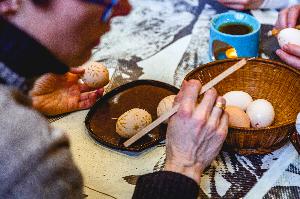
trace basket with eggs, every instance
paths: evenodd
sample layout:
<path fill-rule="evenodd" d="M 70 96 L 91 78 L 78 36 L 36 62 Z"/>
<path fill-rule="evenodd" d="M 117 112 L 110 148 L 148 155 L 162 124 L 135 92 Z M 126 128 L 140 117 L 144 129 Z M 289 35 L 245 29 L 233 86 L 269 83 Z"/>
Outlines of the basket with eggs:
<path fill-rule="evenodd" d="M 263 154 L 268 153 L 284 145 L 289 140 L 289 135 L 295 131 L 295 121 L 300 110 L 300 71 L 293 68 L 282 63 L 263 59 L 256 59 L 250 61 L 243 67 L 225 79 L 215 87 L 219 93 L 226 99 L 226 106 L 225 110 L 229 116 L 229 132 L 224 145 L 224 150 L 234 151 L 244 155 L 251 154 Z M 197 68 L 188 74 L 185 79 L 199 79 L 203 85 L 238 61 L 240 59 L 232 59 L 213 62 Z"/>

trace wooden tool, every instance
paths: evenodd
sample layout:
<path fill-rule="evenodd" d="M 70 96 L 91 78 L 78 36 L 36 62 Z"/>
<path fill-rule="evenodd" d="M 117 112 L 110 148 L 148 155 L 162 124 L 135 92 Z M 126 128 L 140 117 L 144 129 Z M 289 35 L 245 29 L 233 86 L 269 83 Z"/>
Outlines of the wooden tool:
<path fill-rule="evenodd" d="M 271 30 L 267 33 L 268 37 L 275 36 L 277 36 L 282 29 L 277 29 L 273 28 L 275 29 Z M 297 25 L 295 28 L 299 30 L 300 30 L 300 25 Z"/>
<path fill-rule="evenodd" d="M 147 126 L 135 135 L 126 141 L 124 142 L 124 146 L 127 147 L 131 145 L 148 133 L 163 122 L 173 115 L 178 111 L 179 107 L 179 105 L 176 105 L 169 111 L 165 113 L 160 117 L 158 118 L 153 122 L 149 125 Z M 226 70 L 209 82 L 203 86 L 201 90 L 199 95 L 203 94 L 204 93 L 211 88 L 217 84 L 225 78 L 233 73 L 242 67 L 247 63 L 247 60 L 245 59 L 243 59 L 238 62 Z M 249 60 L 253 59 L 254 58 L 250 58 Z"/>

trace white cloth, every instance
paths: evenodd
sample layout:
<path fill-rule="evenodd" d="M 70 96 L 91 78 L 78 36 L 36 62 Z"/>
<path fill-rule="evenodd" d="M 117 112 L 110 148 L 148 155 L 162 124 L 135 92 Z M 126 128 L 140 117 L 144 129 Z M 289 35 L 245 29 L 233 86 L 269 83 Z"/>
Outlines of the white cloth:
<path fill-rule="evenodd" d="M 300 0 L 264 0 L 263 4 L 259 7 L 263 9 L 265 8 L 276 9 L 280 9 L 292 6 L 298 3 L 300 3 Z"/>

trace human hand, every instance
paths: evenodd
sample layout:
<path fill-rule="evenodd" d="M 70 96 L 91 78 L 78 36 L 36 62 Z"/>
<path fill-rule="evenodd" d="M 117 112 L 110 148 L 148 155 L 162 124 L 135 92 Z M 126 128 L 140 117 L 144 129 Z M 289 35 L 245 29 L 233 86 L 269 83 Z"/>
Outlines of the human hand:
<path fill-rule="evenodd" d="M 287 8 L 283 10 L 279 13 L 277 21 L 275 25 L 276 28 L 280 30 L 281 29 L 288 28 L 288 27 L 292 28 L 296 26 L 300 15 L 300 4 L 293 6 L 289 8 Z"/>
<path fill-rule="evenodd" d="M 19 9 L 20 1 L 21 0 L 0 0 L 0 15 L 5 16 L 7 16 L 14 13 Z"/>
<path fill-rule="evenodd" d="M 289 65 L 294 67 L 298 69 L 300 69 L 300 46 L 292 44 L 288 44 L 283 46 L 283 49 L 278 49 L 276 52 L 277 55 L 285 62 Z"/>
<path fill-rule="evenodd" d="M 263 0 L 219 0 L 217 1 L 227 7 L 238 10 L 258 9 L 262 4 L 265 1 Z"/>
<path fill-rule="evenodd" d="M 183 82 L 183 86 L 175 99 L 175 103 L 180 104 L 178 112 L 173 116 L 171 118 L 168 125 L 166 143 L 166 152 L 167 154 L 165 170 L 183 174 L 193 179 L 199 184 L 201 175 L 205 168 L 210 165 L 213 160 L 218 154 L 226 137 L 228 130 L 228 115 L 220 108 L 214 105 L 217 103 L 226 104 L 225 99 L 217 96 L 216 90 L 212 89 L 206 92 L 203 99 L 200 104 L 197 104 L 197 100 L 201 87 L 200 81 L 195 80 L 191 80 L 188 82 Z"/>
<path fill-rule="evenodd" d="M 35 83 L 32 90 L 30 91 L 30 95 L 33 103 L 33 107 L 38 110 L 42 113 L 46 115 L 56 115 L 60 114 L 89 108 L 95 103 L 97 99 L 103 95 L 104 89 L 102 88 L 92 91 L 90 90 L 92 89 L 84 84 L 77 83 L 81 76 L 84 72 L 84 69 L 78 68 L 71 68 L 70 72 L 63 75 L 47 74 L 39 78 Z"/>

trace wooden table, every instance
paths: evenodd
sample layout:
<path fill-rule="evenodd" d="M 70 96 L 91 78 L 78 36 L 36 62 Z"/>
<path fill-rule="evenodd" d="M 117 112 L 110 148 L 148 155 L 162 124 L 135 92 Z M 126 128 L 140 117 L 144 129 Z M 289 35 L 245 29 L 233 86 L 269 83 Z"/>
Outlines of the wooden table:
<path fill-rule="evenodd" d="M 129 16 L 116 18 L 113 21 L 111 31 L 102 38 L 101 45 L 94 50 L 93 60 L 104 62 L 109 68 L 111 76 L 111 83 L 106 89 L 107 91 L 118 86 L 136 79 L 153 79 L 179 86 L 184 76 L 195 67 L 208 62 L 208 44 L 210 19 L 216 14 L 227 10 L 215 1 L 175 0 L 156 1 L 152 0 L 144 0 L 142 1 L 131 1 L 134 9 Z M 115 198 L 122 199 L 131 198 L 136 180 L 139 175 L 163 169 L 165 154 L 165 147 L 161 145 L 150 149 L 142 153 L 129 155 L 97 144 L 88 134 L 84 124 L 84 120 L 88 110 L 70 114 L 52 122 L 53 126 L 64 129 L 70 137 L 73 156 L 84 177 L 85 193 L 88 198 Z M 200 185 L 202 198 L 236 198 L 243 197 L 254 185 L 279 155 L 282 149 L 267 155 L 251 156 L 243 156 L 222 152 L 203 176 Z M 299 157 L 286 171 L 264 198 L 280 198 L 284 197 L 291 198 L 299 198 L 300 188 L 300 162 Z M 263 23 L 273 24 L 278 13 L 267 11 L 255 11 L 251 13 Z M 269 50 L 269 56 L 275 56 Z M 269 45 L 268 41 L 264 44 Z"/>

